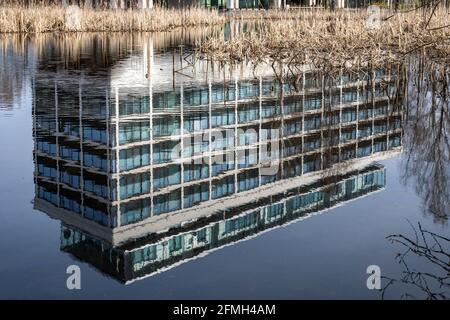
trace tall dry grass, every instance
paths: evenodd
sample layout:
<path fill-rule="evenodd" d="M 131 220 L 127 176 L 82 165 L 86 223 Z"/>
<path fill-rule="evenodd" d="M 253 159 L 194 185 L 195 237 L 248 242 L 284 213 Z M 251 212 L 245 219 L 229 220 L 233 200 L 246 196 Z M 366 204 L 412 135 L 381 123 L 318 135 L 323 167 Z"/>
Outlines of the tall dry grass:
<path fill-rule="evenodd" d="M 81 25 L 78 31 L 99 32 L 152 31 L 167 31 L 177 27 L 187 27 L 212 25 L 224 23 L 226 18 L 222 16 L 217 12 L 195 7 L 184 9 L 185 10 L 165 9 L 156 7 L 151 10 L 103 10 L 81 9 Z M 22 8 L 24 7 L 0 7 L 0 33 L 28 33 L 59 32 L 72 31 L 70 27 L 66 24 L 66 13 L 65 9 L 57 6 Z"/>
<path fill-rule="evenodd" d="M 251 61 L 256 64 L 267 63 L 277 68 L 280 63 L 293 73 L 306 65 L 322 69 L 349 70 L 354 69 L 356 65 L 365 65 L 380 66 L 400 61 L 404 57 L 419 52 L 426 54 L 432 58 L 448 64 L 450 57 L 450 38 L 449 13 L 444 7 L 436 9 L 432 15 L 419 11 L 393 14 L 389 12 L 382 12 L 379 21 L 370 20 L 369 12 L 361 11 L 305 11 L 294 13 L 273 13 L 274 19 L 268 19 L 265 14 L 253 20 L 253 32 L 236 32 L 228 39 L 221 37 L 213 37 L 199 45 L 199 53 L 209 59 L 226 63 L 238 63 L 244 61 Z"/>

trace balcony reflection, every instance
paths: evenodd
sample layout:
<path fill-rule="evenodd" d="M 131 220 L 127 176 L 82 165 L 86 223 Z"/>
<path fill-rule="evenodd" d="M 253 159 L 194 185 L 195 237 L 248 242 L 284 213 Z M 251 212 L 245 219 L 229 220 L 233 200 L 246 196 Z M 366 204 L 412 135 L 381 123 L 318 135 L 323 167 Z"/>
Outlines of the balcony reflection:
<path fill-rule="evenodd" d="M 344 175 L 320 179 L 307 185 L 291 188 L 281 193 L 258 198 L 238 206 L 225 208 L 199 220 L 175 227 L 163 232 L 150 234 L 136 239 L 132 232 L 128 240 L 118 245 L 113 245 L 109 242 L 89 234 L 84 231 L 63 222 L 61 226 L 61 250 L 69 253 L 81 260 L 90 263 L 103 272 L 117 279 L 122 282 L 127 283 L 161 272 L 226 245 L 235 243 L 255 236 L 265 231 L 296 221 L 302 220 L 340 204 L 350 201 L 383 189 L 385 185 L 385 168 L 380 165 L 371 165 L 358 171 L 354 171 Z"/>

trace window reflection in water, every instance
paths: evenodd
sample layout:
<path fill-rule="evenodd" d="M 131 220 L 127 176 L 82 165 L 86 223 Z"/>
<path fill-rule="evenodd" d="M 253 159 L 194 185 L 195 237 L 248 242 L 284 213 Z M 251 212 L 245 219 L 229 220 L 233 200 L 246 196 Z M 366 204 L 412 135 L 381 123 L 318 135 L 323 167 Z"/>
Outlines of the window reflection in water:
<path fill-rule="evenodd" d="M 201 60 L 183 70 L 184 74 L 192 72 L 196 78 L 172 72 L 181 66 L 183 59 L 173 58 L 174 53 L 155 50 L 155 38 L 143 39 L 138 51 L 128 56 L 125 52 L 97 66 L 93 74 L 88 66 L 42 66 L 33 77 L 33 119 L 36 198 L 34 204 L 36 208 L 62 221 L 61 249 L 91 263 L 104 272 L 124 282 L 143 277 L 210 250 L 257 234 L 265 230 L 301 219 L 384 188 L 386 171 L 376 161 L 398 154 L 403 147 L 402 109 L 392 103 L 389 96 L 395 89 L 395 72 L 377 72 L 373 92 L 369 90 L 367 72 L 342 74 L 338 83 L 320 77 L 314 72 L 304 72 L 300 92 L 266 74 L 255 77 L 252 69 L 242 65 L 224 72 Z M 267 161 L 262 153 L 262 146 L 278 155 L 276 161 Z M 270 175 L 263 170 L 268 164 L 277 167 Z M 333 84 L 324 90 L 322 80 Z"/>

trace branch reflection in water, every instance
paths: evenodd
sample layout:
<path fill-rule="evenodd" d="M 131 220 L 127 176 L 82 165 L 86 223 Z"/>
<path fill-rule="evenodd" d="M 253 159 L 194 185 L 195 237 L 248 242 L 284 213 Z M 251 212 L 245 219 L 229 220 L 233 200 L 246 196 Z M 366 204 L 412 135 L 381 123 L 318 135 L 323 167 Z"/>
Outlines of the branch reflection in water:
<path fill-rule="evenodd" d="M 404 250 L 396 255 L 396 260 L 403 266 L 404 270 L 399 278 L 383 277 L 387 282 L 385 286 L 381 289 L 382 299 L 386 298 L 393 286 L 402 286 L 404 292 L 400 297 L 407 299 L 416 299 L 443 300 L 450 299 L 450 238 L 428 231 L 418 222 L 416 227 L 411 224 L 413 235 L 409 236 L 401 234 L 393 234 L 387 237 L 388 241 L 393 244 L 401 246 Z M 422 265 L 426 263 L 426 268 Z"/>
<path fill-rule="evenodd" d="M 404 147 L 403 178 L 404 183 L 413 182 L 417 193 L 423 200 L 424 212 L 433 216 L 436 222 L 447 223 L 450 212 L 450 191 L 449 187 L 450 177 L 450 151 L 449 82 L 450 66 L 439 64 L 429 61 L 425 57 L 421 57 L 412 63 L 409 69 L 409 99 L 407 99 Z"/>

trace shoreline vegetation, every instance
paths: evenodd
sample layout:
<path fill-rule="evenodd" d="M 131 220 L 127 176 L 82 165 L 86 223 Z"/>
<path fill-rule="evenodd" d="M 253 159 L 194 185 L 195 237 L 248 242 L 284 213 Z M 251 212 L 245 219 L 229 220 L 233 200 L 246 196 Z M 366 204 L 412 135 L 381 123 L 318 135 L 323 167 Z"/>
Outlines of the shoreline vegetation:
<path fill-rule="evenodd" d="M 181 10 L 156 7 L 150 10 L 107 10 L 81 9 L 71 12 L 60 6 L 55 5 L 51 6 L 38 6 L 32 7 L 8 6 L 0 7 L 0 33 L 21 33 L 25 34 L 34 33 L 65 32 L 145 32 L 168 31 L 181 27 L 211 26 L 225 23 L 226 18 L 217 11 L 195 7 L 191 7 Z M 74 19 L 80 22 L 68 23 Z"/>
<path fill-rule="evenodd" d="M 364 10 L 352 11 L 347 10 L 329 11 L 309 11 L 294 13 L 284 12 L 272 13 L 277 18 L 254 20 L 253 32 L 239 32 L 228 39 L 221 37 L 211 37 L 197 46 L 197 53 L 199 57 L 225 64 L 238 64 L 250 61 L 255 65 L 267 64 L 280 79 L 287 78 L 299 81 L 303 69 L 307 66 L 333 75 L 361 68 L 390 68 L 400 64 L 417 55 L 425 55 L 428 60 L 441 65 L 447 72 L 450 65 L 450 27 L 449 23 L 450 11 L 443 6 L 428 10 L 412 10 L 405 12 L 380 11 L 378 17 Z"/>
<path fill-rule="evenodd" d="M 225 14 L 203 8 L 195 7 L 181 9 L 167 9 L 156 7 L 150 10 L 100 10 L 72 8 L 65 9 L 59 6 L 38 7 L 0 6 L 0 34 L 14 33 L 19 34 L 46 34 L 57 33 L 71 35 L 81 35 L 85 32 L 164 32 L 180 28 L 216 26 L 223 25 L 227 22 L 238 22 L 230 28 L 230 34 L 224 38 L 223 32 L 215 32 L 194 43 L 195 51 L 194 58 L 206 59 L 221 64 L 235 64 L 251 62 L 254 67 L 264 64 L 271 67 L 275 75 L 281 80 L 289 78 L 298 86 L 302 72 L 306 68 L 316 69 L 333 76 L 343 72 L 350 72 L 364 68 L 372 69 L 397 67 L 408 59 L 418 55 L 426 56 L 428 60 L 440 65 L 446 73 L 450 65 L 450 42 L 449 7 L 443 4 L 443 0 L 434 0 L 436 5 L 408 10 L 397 11 L 381 9 L 375 12 L 364 9 L 358 10 L 264 10 L 236 11 Z"/>

